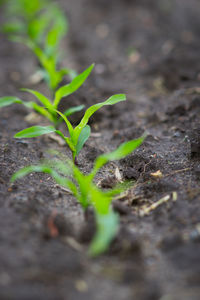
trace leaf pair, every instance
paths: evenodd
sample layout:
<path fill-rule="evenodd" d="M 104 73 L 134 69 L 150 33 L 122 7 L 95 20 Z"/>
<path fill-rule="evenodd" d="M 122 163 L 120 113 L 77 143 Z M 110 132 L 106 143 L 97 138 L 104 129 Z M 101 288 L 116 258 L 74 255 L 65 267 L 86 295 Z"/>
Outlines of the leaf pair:
<path fill-rule="evenodd" d="M 117 214 L 113 212 L 111 205 L 112 200 L 114 195 L 121 193 L 123 189 L 121 188 L 115 188 L 110 191 L 102 191 L 93 183 L 94 177 L 101 167 L 110 161 L 117 160 L 124 158 L 141 145 L 144 139 L 144 137 L 124 143 L 114 151 L 106 154 L 100 155 L 95 161 L 93 170 L 87 175 L 83 174 L 78 167 L 74 165 L 72 161 L 68 160 L 63 161 L 59 159 L 44 162 L 38 165 L 25 167 L 14 174 L 11 179 L 12 182 L 23 177 L 32 172 L 41 172 L 50 174 L 56 182 L 70 190 L 85 210 L 88 206 L 92 206 L 94 210 L 96 218 L 97 231 L 89 247 L 89 253 L 92 257 L 98 255 L 106 250 L 116 234 L 119 226 L 119 220 Z"/>
<path fill-rule="evenodd" d="M 72 153 L 73 161 L 77 157 L 83 146 L 89 137 L 91 132 L 89 124 L 87 125 L 90 117 L 99 109 L 104 106 L 108 105 L 112 105 L 122 101 L 126 101 L 126 96 L 123 94 L 118 94 L 110 97 L 110 98 L 103 102 L 98 103 L 88 108 L 79 124 L 74 128 L 66 116 L 57 110 L 56 111 L 63 119 L 68 127 L 69 137 L 65 136 L 60 130 L 57 130 L 51 126 L 33 126 L 29 128 L 23 130 L 16 134 L 14 138 L 28 138 L 40 136 L 47 133 L 54 132 L 61 136 L 65 141 L 69 147 Z M 59 92 L 59 97 L 62 95 L 68 95 L 69 91 L 73 92 L 73 90 L 70 86 L 69 90 L 65 89 L 62 90 L 62 93 Z M 100 165 L 103 165 L 102 161 Z M 58 97 L 54 99 L 59 99 Z M 56 104 L 57 106 L 57 101 Z"/>
<path fill-rule="evenodd" d="M 9 96 L 0 98 L 0 107 L 7 106 L 14 103 L 19 103 L 25 105 L 25 106 L 33 109 L 53 123 L 56 128 L 62 120 L 62 119 L 56 111 L 60 102 L 62 98 L 68 96 L 73 93 L 79 88 L 81 87 L 88 77 L 95 65 L 93 64 L 85 70 L 80 74 L 73 79 L 70 83 L 63 86 L 57 89 L 54 100 L 52 101 L 48 98 L 39 92 L 34 90 L 28 89 L 23 89 L 21 90 L 31 94 L 35 96 L 40 103 L 40 105 L 35 102 L 31 101 L 32 102 L 26 102 L 16 97 Z M 63 114 L 66 117 L 70 115 L 83 109 L 85 105 L 81 105 L 73 107 L 66 110 Z"/>

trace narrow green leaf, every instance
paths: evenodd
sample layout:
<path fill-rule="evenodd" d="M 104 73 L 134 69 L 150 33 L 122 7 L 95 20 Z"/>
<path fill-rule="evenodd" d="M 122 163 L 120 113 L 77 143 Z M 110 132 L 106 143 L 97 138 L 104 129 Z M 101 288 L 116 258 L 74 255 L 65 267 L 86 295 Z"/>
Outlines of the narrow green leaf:
<path fill-rule="evenodd" d="M 77 157 L 79 153 L 83 147 L 85 143 L 88 139 L 89 138 L 91 133 L 91 129 L 89 125 L 86 125 L 81 132 L 79 136 L 78 142 L 76 146 L 76 155 Z"/>
<path fill-rule="evenodd" d="M 56 130 L 55 133 L 57 133 L 61 138 L 62 136 L 62 139 L 66 141 L 66 137 L 64 135 L 60 130 Z"/>
<path fill-rule="evenodd" d="M 64 75 L 69 75 L 70 79 L 72 80 L 79 75 L 77 73 L 75 70 L 69 68 L 65 68 L 59 71 L 64 73 Z"/>
<path fill-rule="evenodd" d="M 57 110 L 54 110 L 62 117 L 66 124 L 67 125 L 70 136 L 71 138 L 73 136 L 73 132 L 74 130 L 71 124 L 65 115 Z"/>
<path fill-rule="evenodd" d="M 64 34 L 65 34 L 67 30 L 67 26 L 66 19 L 61 16 L 59 16 L 59 18 L 55 20 L 55 22 L 52 27 L 49 31 L 47 35 L 46 45 L 50 48 L 54 48 L 53 49 L 58 46 L 59 41 Z"/>
<path fill-rule="evenodd" d="M 76 195 L 77 189 L 75 185 L 71 180 L 66 177 L 60 176 L 61 175 L 56 172 L 56 171 L 52 169 L 51 171 L 51 175 L 52 177 L 56 182 L 57 183 L 69 189 L 70 189 L 71 192 L 75 195 Z"/>
<path fill-rule="evenodd" d="M 53 106 L 50 100 L 45 96 L 39 92 L 31 89 L 24 88 L 20 90 L 33 94 L 45 107 L 49 108 L 53 107 Z"/>
<path fill-rule="evenodd" d="M 14 137 L 17 138 L 31 138 L 39 136 L 50 133 L 54 132 L 57 130 L 52 126 L 33 126 L 29 128 L 27 128 L 17 133 Z"/>
<path fill-rule="evenodd" d="M 86 126 L 88 122 L 90 117 L 99 109 L 104 106 L 108 105 L 112 105 L 122 101 L 124 101 L 126 100 L 126 96 L 123 94 L 118 94 L 110 97 L 110 98 L 103 102 L 98 103 L 88 108 L 85 113 L 80 123 L 75 127 L 74 132 L 74 139 L 77 140 L 78 140 L 80 133 L 85 126 Z"/>
<path fill-rule="evenodd" d="M 34 165 L 30 165 L 30 166 L 25 167 L 21 169 L 12 175 L 11 180 L 11 182 L 13 182 L 17 180 L 18 179 L 20 179 L 25 176 L 33 172 L 42 172 L 49 170 L 48 174 L 49 173 L 51 172 L 49 168 L 48 170 L 48 167 L 44 167 L 43 165 L 37 165 L 39 166 Z"/>
<path fill-rule="evenodd" d="M 107 250 L 111 242 L 115 236 L 118 230 L 119 224 L 119 219 L 117 215 L 111 210 L 108 214 L 103 215 L 97 213 L 96 216 L 97 227 L 97 231 L 90 245 L 89 250 L 89 255 L 92 256 L 96 256 Z"/>
<path fill-rule="evenodd" d="M 70 108 L 66 110 L 63 114 L 64 115 L 67 117 L 73 114 L 82 110 L 85 106 L 86 105 L 78 105 L 80 106 L 75 106 Z M 57 122 L 57 124 L 59 124 L 64 120 L 62 119 L 64 118 L 60 117 Z"/>
<path fill-rule="evenodd" d="M 68 84 L 60 88 L 56 91 L 54 103 L 54 106 L 56 109 L 59 103 L 62 98 L 67 96 L 75 92 L 85 81 L 91 72 L 94 67 L 94 64 L 93 64 L 83 72 L 76 77 Z"/>
<path fill-rule="evenodd" d="M 122 144 L 115 150 L 109 153 L 101 155 L 97 158 L 95 162 L 94 167 L 95 172 L 98 170 L 109 161 L 112 161 L 121 159 L 127 156 L 128 155 L 140 146 L 144 140 L 145 136 L 140 137 L 140 138 L 126 142 Z"/>
<path fill-rule="evenodd" d="M 49 51 L 49 48 L 55 51 L 61 39 L 66 33 L 68 29 L 68 25 L 67 20 L 65 16 L 62 11 L 63 10 L 60 10 L 58 6 L 54 5 L 53 4 L 51 11 L 53 19 L 52 22 L 51 26 L 48 31 L 45 43 L 45 45 L 48 49 Z"/>
<path fill-rule="evenodd" d="M 53 115 L 45 108 L 32 101 L 26 102 L 24 101 L 23 103 L 26 107 L 34 109 L 36 112 L 42 115 L 50 121 L 54 123 L 55 125 L 56 121 L 57 120 L 55 120 Z"/>
<path fill-rule="evenodd" d="M 7 23 L 2 26 L 2 30 L 4 33 L 11 34 L 24 33 L 26 29 L 26 28 L 23 23 L 19 21 L 14 21 L 16 22 L 11 22 Z"/>
<path fill-rule="evenodd" d="M 66 137 L 65 140 L 69 147 L 72 152 L 73 157 L 73 161 L 75 158 L 76 151 L 75 146 L 74 144 L 69 137 Z"/>
<path fill-rule="evenodd" d="M 44 52 L 39 48 L 41 47 L 39 47 L 30 41 L 29 40 L 28 46 L 34 53 L 37 57 L 39 61 L 44 68 L 45 69 L 47 69 L 48 63 L 48 59 Z"/>
<path fill-rule="evenodd" d="M 44 40 L 44 35 L 51 21 L 51 17 L 49 13 L 49 11 L 45 11 L 36 18 L 35 18 L 31 20 L 31 21 L 28 25 L 28 33 L 30 38 L 34 40 L 37 44 L 40 44 L 42 40 L 42 37 Z"/>
<path fill-rule="evenodd" d="M 78 167 L 76 167 L 74 163 L 71 163 L 71 167 L 73 171 L 73 177 L 76 181 L 78 186 L 79 191 L 78 200 L 83 208 L 84 209 L 86 209 L 91 204 L 90 199 L 91 201 L 91 191 L 90 189 L 91 185 L 91 181 L 89 177 L 90 176 L 85 175 L 80 171 Z"/>
<path fill-rule="evenodd" d="M 81 111 L 84 107 L 85 109 L 85 105 L 78 105 L 80 106 L 75 106 L 70 108 L 66 110 L 63 114 L 67 117 L 75 113 Z"/>
<path fill-rule="evenodd" d="M 72 192 L 75 193 L 76 191 L 76 187 L 71 180 L 70 180 L 65 177 L 60 176 L 52 167 L 47 164 L 47 165 L 42 164 L 40 165 L 32 165 L 21 169 L 12 175 L 11 180 L 11 182 L 13 182 L 33 172 L 38 172 L 50 174 L 55 181 L 59 184 L 67 188 L 69 188 L 73 190 Z"/>
<path fill-rule="evenodd" d="M 76 151 L 75 150 L 75 148 L 69 137 L 65 137 L 63 133 L 59 130 L 56 130 L 55 133 L 57 133 L 60 137 L 61 135 L 61 137 L 66 143 L 69 147 L 72 152 Z"/>
<path fill-rule="evenodd" d="M 8 106 L 15 103 L 19 103 L 22 104 L 23 102 L 23 101 L 16 97 L 8 96 L 0 98 L 0 107 L 3 107 Z"/>

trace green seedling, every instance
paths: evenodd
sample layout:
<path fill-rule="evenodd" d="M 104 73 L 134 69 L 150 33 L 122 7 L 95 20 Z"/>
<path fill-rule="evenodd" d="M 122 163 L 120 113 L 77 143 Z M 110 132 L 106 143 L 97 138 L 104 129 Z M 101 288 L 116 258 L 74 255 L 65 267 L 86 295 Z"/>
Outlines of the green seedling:
<path fill-rule="evenodd" d="M 95 213 L 97 230 L 89 248 L 89 253 L 92 257 L 98 255 L 106 250 L 118 231 L 119 223 L 118 215 L 113 210 L 111 204 L 113 198 L 124 190 L 124 187 L 119 186 L 112 189 L 104 191 L 97 187 L 94 181 L 96 174 L 104 165 L 110 161 L 118 160 L 124 158 L 141 145 L 144 139 L 144 136 L 137 139 L 126 142 L 120 145 L 117 149 L 110 153 L 101 155 L 95 160 L 93 170 L 87 175 L 83 174 L 79 169 L 72 161 L 68 159 L 64 161 L 56 158 L 56 159 L 50 161 L 46 161 L 37 165 L 28 166 L 20 170 L 13 175 L 11 179 L 12 182 L 23 177 L 32 172 L 41 172 L 50 174 L 57 183 L 63 186 L 71 191 L 81 205 L 84 210 L 91 206 L 93 207 Z"/>
<path fill-rule="evenodd" d="M 67 73 L 72 80 L 77 75 L 75 71 L 65 68 L 58 70 L 57 69 L 60 56 L 59 46 L 62 39 L 67 32 L 68 28 L 67 20 L 65 16 L 58 6 L 54 3 L 46 0 L 40 1 L 21 0 L 17 1 L 8 1 L 7 8 L 7 19 L 13 20 L 3 25 L 3 31 L 8 34 L 9 38 L 14 41 L 23 43 L 31 49 L 37 57 L 43 69 L 40 73 L 41 73 L 51 89 L 54 91 Z"/>
<path fill-rule="evenodd" d="M 18 16 L 23 17 L 29 20 L 33 19 L 36 15 L 38 13 L 48 4 L 49 4 L 49 0 L 36 0 L 32 1 L 26 0 L 19 0 L 15 1 L 11 0 L 7 0 L 3 1 L 6 2 L 7 6 L 7 10 L 10 14 Z"/>
<path fill-rule="evenodd" d="M 46 14 L 43 14 L 39 20 L 34 20 L 35 24 L 31 24 L 30 32 L 32 32 L 33 37 L 23 41 L 34 53 L 37 57 L 43 69 L 44 76 L 49 86 L 53 90 L 55 90 L 63 79 L 64 75 L 69 75 L 70 78 L 74 79 L 77 75 L 75 71 L 68 68 L 63 68 L 57 71 L 57 66 L 60 59 L 60 53 L 59 48 L 60 42 L 63 37 L 67 31 L 68 25 L 65 17 L 58 7 L 53 7 L 53 9 L 48 9 Z M 51 25 L 46 34 L 47 35 L 41 33 L 44 32 L 44 27 L 42 31 L 41 28 L 42 26 L 48 23 L 48 18 Z M 45 41 L 41 46 L 40 40 Z M 39 42 L 35 42 L 35 37 L 37 37 L 38 41 Z M 39 23 L 39 27 L 37 23 Z"/>
<path fill-rule="evenodd" d="M 63 116 L 67 117 L 74 113 L 83 109 L 84 105 L 72 107 L 68 109 L 60 116 L 61 113 L 57 111 L 59 103 L 63 97 L 66 97 L 75 92 L 79 88 L 81 87 L 93 69 L 94 65 L 93 64 L 83 72 L 76 77 L 68 84 L 61 87 L 56 91 L 54 96 L 54 100 L 52 101 L 48 98 L 39 92 L 34 90 L 28 89 L 22 89 L 22 90 L 30 93 L 35 96 L 41 105 L 36 102 L 30 101 L 24 101 L 16 97 L 9 96 L 0 98 L 0 107 L 7 106 L 11 104 L 16 103 L 22 104 L 29 108 L 31 108 L 49 120 L 57 128 L 60 123 L 63 119 Z"/>
<path fill-rule="evenodd" d="M 8 0 L 0 0 L 0 5 L 2 5 Z"/>
<path fill-rule="evenodd" d="M 58 111 L 56 111 L 64 120 L 68 129 L 69 137 L 65 136 L 60 130 L 56 130 L 53 126 L 33 126 L 29 128 L 23 130 L 19 132 L 15 135 L 15 138 L 30 138 L 40 136 L 47 133 L 54 132 L 61 136 L 69 147 L 72 153 L 73 161 L 74 161 L 83 147 L 85 143 L 88 139 L 90 135 L 91 131 L 90 127 L 88 124 L 89 118 L 99 109 L 104 106 L 108 105 L 112 105 L 122 101 L 126 101 L 126 96 L 123 94 L 117 94 L 119 95 L 114 95 L 110 97 L 110 98 L 103 102 L 98 103 L 90 107 L 86 110 L 84 115 L 79 124 L 74 128 L 70 122 L 65 115 Z M 63 93 L 59 94 L 57 99 L 59 99 L 62 94 Z"/>

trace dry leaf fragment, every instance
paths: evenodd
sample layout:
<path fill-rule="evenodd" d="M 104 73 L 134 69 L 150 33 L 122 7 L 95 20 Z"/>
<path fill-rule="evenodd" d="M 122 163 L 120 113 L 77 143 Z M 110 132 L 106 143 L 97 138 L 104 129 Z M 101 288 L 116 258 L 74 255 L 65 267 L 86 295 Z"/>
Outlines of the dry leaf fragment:
<path fill-rule="evenodd" d="M 122 183 L 123 182 L 122 177 L 120 173 L 118 166 L 115 170 L 115 176 L 118 182 Z"/>
<path fill-rule="evenodd" d="M 157 171 L 149 174 L 153 177 L 156 178 L 162 178 L 163 176 L 162 172 L 159 170 Z"/>
<path fill-rule="evenodd" d="M 102 136 L 102 134 L 98 132 L 94 132 L 90 134 L 91 137 L 98 138 Z"/>
<path fill-rule="evenodd" d="M 75 283 L 75 285 L 76 289 L 80 292 L 86 292 L 88 290 L 88 286 L 86 282 L 83 280 L 77 280 Z"/>
<path fill-rule="evenodd" d="M 43 75 L 41 71 L 38 71 L 36 72 L 32 75 L 30 77 L 28 81 L 28 83 L 34 85 L 40 83 L 43 79 L 44 76 Z"/>
<path fill-rule="evenodd" d="M 37 123 L 41 121 L 42 119 L 42 118 L 39 114 L 35 112 L 33 112 L 29 113 L 27 116 L 26 114 L 25 121 L 27 121 L 29 123 Z"/>
<path fill-rule="evenodd" d="M 53 133 L 52 133 L 48 135 L 48 139 L 49 138 L 54 141 L 55 141 L 61 146 L 65 146 L 66 144 L 66 142 L 59 136 Z"/>
<path fill-rule="evenodd" d="M 72 192 L 68 189 L 58 184 L 56 184 L 55 187 L 57 187 L 61 189 L 63 191 L 67 193 L 72 195 Z"/>
<path fill-rule="evenodd" d="M 83 251 L 83 247 L 72 237 L 65 237 L 67 238 L 63 239 L 69 246 L 75 250 L 81 252 L 79 251 Z"/>
<path fill-rule="evenodd" d="M 177 201 L 178 196 L 177 193 L 178 192 L 172 192 L 172 199 L 173 201 Z"/>
<path fill-rule="evenodd" d="M 151 211 L 155 209 L 162 204 L 166 202 L 170 199 L 170 195 L 167 195 L 165 196 L 158 201 L 154 203 L 148 207 L 144 208 L 140 213 L 140 216 L 144 216 L 149 214 Z"/>

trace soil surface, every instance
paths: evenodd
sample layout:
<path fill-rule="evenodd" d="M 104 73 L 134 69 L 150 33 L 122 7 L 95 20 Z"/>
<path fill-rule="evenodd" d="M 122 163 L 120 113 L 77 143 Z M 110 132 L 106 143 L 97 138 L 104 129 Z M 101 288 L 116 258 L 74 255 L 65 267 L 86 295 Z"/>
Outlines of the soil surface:
<path fill-rule="evenodd" d="M 0 129 L 0 300 L 87 300 L 132 300 L 200 300 L 200 122 L 200 61 L 199 57 L 200 43 L 200 4 L 198 0 L 87 0 L 65 1 L 58 1 L 68 17 L 70 26 L 68 35 L 63 42 L 63 65 L 73 67 L 79 72 L 95 61 L 95 69 L 85 85 L 79 91 L 62 103 L 62 107 L 73 104 L 84 104 L 89 105 L 104 100 L 115 93 L 126 93 L 129 101 L 102 110 L 94 116 L 91 122 L 92 135 L 80 155 L 79 160 L 80 168 L 86 172 L 90 170 L 94 160 L 99 154 L 113 149 L 123 142 L 138 137 L 145 131 L 149 133 L 143 145 L 127 158 L 113 164 L 108 164 L 99 174 L 97 179 L 105 187 L 112 183 L 111 179 L 117 166 L 123 178 L 134 182 L 128 194 L 113 203 L 114 208 L 120 215 L 120 229 L 108 252 L 94 260 L 87 257 L 87 247 L 94 233 L 94 223 L 92 212 L 83 215 L 81 208 L 74 198 L 52 181 L 48 176 L 41 174 L 32 174 L 12 185 L 9 181 L 12 174 L 21 167 L 38 161 L 45 156 L 47 148 L 56 149 L 69 155 L 68 149 L 46 135 L 36 139 L 18 140 L 13 138 L 14 133 L 31 125 L 27 120 L 28 111 L 20 105 L 14 105 L 1 109 Z M 34 85 L 30 79 L 37 68 L 36 60 L 26 47 L 10 42 L 1 33 L 0 54 L 0 96 L 15 95 L 29 99 L 25 93 L 18 92 L 22 86 L 37 89 L 47 94 L 46 87 L 43 82 Z M 39 124 L 45 124 L 45 120 L 40 120 Z M 75 115 L 74 122 L 81 116 Z"/>

